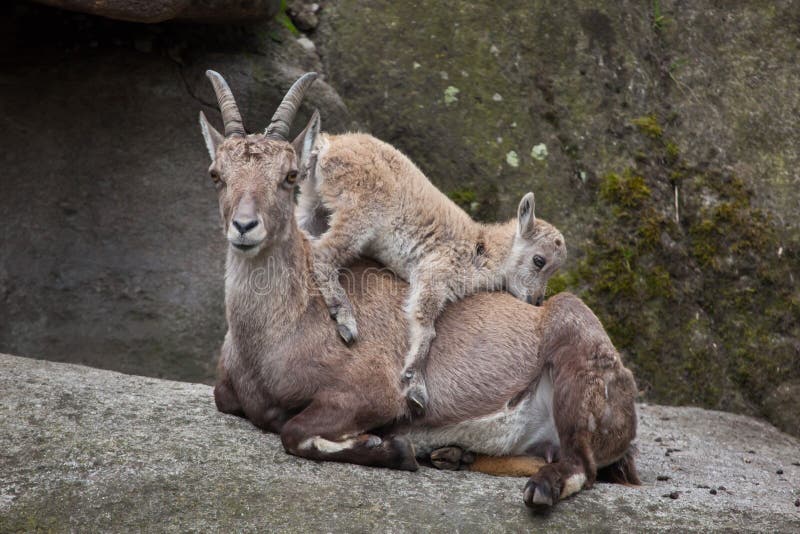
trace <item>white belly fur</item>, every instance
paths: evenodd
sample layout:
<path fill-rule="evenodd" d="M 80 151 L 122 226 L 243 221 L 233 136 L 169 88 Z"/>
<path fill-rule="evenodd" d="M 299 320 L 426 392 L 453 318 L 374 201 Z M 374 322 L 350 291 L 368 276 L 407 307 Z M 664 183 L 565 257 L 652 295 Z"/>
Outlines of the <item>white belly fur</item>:
<path fill-rule="evenodd" d="M 513 408 L 508 408 L 491 415 L 463 421 L 454 425 L 437 428 L 414 428 L 407 435 L 413 443 L 419 456 L 423 456 L 440 447 L 455 445 L 477 453 L 499 456 L 506 455 L 521 455 L 534 445 L 545 444 L 560 445 L 559 439 L 552 413 L 553 395 L 553 386 L 549 372 L 544 372 L 534 392 Z"/>

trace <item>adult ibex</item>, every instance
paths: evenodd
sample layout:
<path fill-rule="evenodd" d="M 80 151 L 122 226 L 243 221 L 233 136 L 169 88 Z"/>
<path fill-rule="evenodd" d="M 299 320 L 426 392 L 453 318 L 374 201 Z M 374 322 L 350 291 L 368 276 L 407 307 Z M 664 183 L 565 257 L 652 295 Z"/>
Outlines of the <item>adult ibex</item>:
<path fill-rule="evenodd" d="M 567 258 L 564 238 L 556 228 L 534 215 L 534 193 L 527 193 L 520 202 L 516 219 L 497 224 L 482 224 L 474 221 L 450 199 L 438 190 L 408 158 L 390 145 L 364 134 L 331 135 L 319 134 L 321 120 L 316 112 L 305 132 L 301 152 L 308 155 L 306 165 L 301 164 L 301 198 L 299 218 L 302 227 L 313 233 L 323 231 L 312 243 L 316 281 L 343 338 L 348 344 L 356 340 L 357 332 L 354 310 L 339 280 L 339 270 L 360 256 L 372 257 L 406 280 L 410 286 L 404 307 L 409 327 L 409 344 L 400 379 L 405 386 L 406 400 L 417 416 L 426 410 L 429 396 L 424 378 L 429 348 L 435 336 L 435 321 L 447 303 L 481 291 L 506 290 L 521 299 L 538 306 L 543 302 L 547 282 Z"/>
<path fill-rule="evenodd" d="M 245 416 L 260 429 L 278 433 L 287 452 L 306 458 L 409 470 L 418 468 L 415 456 L 450 444 L 488 455 L 522 455 L 558 447 L 558 459 L 535 472 L 523 490 L 527 505 L 544 508 L 594 482 L 598 467 L 609 466 L 628 482 L 638 482 L 630 448 L 636 432 L 635 383 L 595 315 L 575 296 L 561 293 L 535 308 L 505 293 L 480 293 L 449 305 L 437 321 L 438 334 L 431 347 L 426 375 L 432 396 L 425 416 L 412 419 L 397 380 L 407 346 L 407 323 L 402 307 L 409 286 L 371 262 L 358 261 L 350 271 L 348 293 L 361 326 L 360 341 L 349 348 L 340 342 L 325 303 L 315 290 L 310 241 L 296 223 L 294 197 L 299 167 L 308 157 L 305 131 L 293 142 L 288 141 L 289 127 L 313 75 L 304 75 L 289 90 L 265 134 L 247 134 L 230 89 L 218 73 L 207 71 L 216 92 L 224 124 L 224 137 L 200 114 L 201 127 L 212 162 L 209 170 L 217 190 L 224 231 L 229 242 L 225 281 L 228 330 L 222 349 L 215 398 L 219 411 Z"/>

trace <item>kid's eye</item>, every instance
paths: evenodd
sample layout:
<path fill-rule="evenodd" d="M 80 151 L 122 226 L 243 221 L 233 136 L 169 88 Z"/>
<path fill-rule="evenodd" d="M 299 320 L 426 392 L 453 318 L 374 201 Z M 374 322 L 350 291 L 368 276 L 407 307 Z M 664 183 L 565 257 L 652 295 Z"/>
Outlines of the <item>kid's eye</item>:
<path fill-rule="evenodd" d="M 289 185 L 294 185 L 297 179 L 298 173 L 297 171 L 293 170 L 286 175 L 285 182 Z"/>
<path fill-rule="evenodd" d="M 536 267 L 540 269 L 544 267 L 546 263 L 546 259 L 540 255 L 535 255 L 533 258 L 533 262 Z"/>
<path fill-rule="evenodd" d="M 224 185 L 224 182 L 221 177 L 219 173 L 215 170 L 210 172 L 211 177 L 213 182 L 216 188 L 217 187 L 218 188 Z"/>

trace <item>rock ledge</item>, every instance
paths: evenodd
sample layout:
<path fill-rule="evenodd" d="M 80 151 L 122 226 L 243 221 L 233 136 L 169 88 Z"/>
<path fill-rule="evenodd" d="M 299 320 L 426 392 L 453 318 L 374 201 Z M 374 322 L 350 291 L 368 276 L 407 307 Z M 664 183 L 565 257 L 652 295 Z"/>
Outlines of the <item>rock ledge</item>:
<path fill-rule="evenodd" d="M 743 416 L 698 409 L 640 405 L 639 465 L 644 485 L 638 488 L 601 484 L 562 503 L 547 517 L 533 516 L 521 502 L 523 479 L 497 478 L 469 472 L 442 472 L 425 468 L 414 474 L 344 465 L 315 463 L 285 455 L 276 436 L 263 434 L 244 421 L 216 412 L 209 386 L 160 380 L 0 354 L 0 531 L 70 530 L 157 531 L 170 530 L 343 531 L 528 531 L 541 528 L 595 530 L 753 530 L 777 532 L 800 531 L 800 509 L 793 504 L 800 496 L 800 442 L 763 422 Z"/>

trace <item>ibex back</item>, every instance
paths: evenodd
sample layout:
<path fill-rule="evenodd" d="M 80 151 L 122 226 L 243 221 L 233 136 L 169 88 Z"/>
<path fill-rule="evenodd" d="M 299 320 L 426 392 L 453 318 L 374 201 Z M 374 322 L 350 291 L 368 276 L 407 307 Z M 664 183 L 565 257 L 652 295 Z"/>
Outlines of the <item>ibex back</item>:
<path fill-rule="evenodd" d="M 401 308 L 409 286 L 374 264 L 361 262 L 353 267 L 348 294 L 359 313 L 361 340 L 350 348 L 340 342 L 323 300 L 315 291 L 310 242 L 295 220 L 293 196 L 299 167 L 307 156 L 301 135 L 293 144 L 287 140 L 290 125 L 311 75 L 304 76 L 291 88 L 265 134 L 246 135 L 230 89 L 219 74 L 209 71 L 222 111 L 226 134 L 217 133 L 201 113 L 201 126 L 212 161 L 210 172 L 217 189 L 224 232 L 229 242 L 226 264 L 226 315 L 229 328 L 222 349 L 214 400 L 221 411 L 245 416 L 259 428 L 279 433 L 286 451 L 306 458 L 412 470 L 417 468 L 416 455 L 444 445 L 458 445 L 482 454 L 528 454 L 545 449 L 559 449 L 558 459 L 530 477 L 523 494 L 526 504 L 544 508 L 594 482 L 598 466 L 612 466 L 633 482 L 637 481 L 629 447 L 637 429 L 634 408 L 635 384 L 596 317 L 578 298 L 567 294 L 558 295 L 537 308 L 503 293 L 481 293 L 449 305 L 437 322 L 438 335 L 431 346 L 427 382 L 432 394 L 427 415 L 412 420 L 396 378 L 403 366 L 408 327 Z"/>

